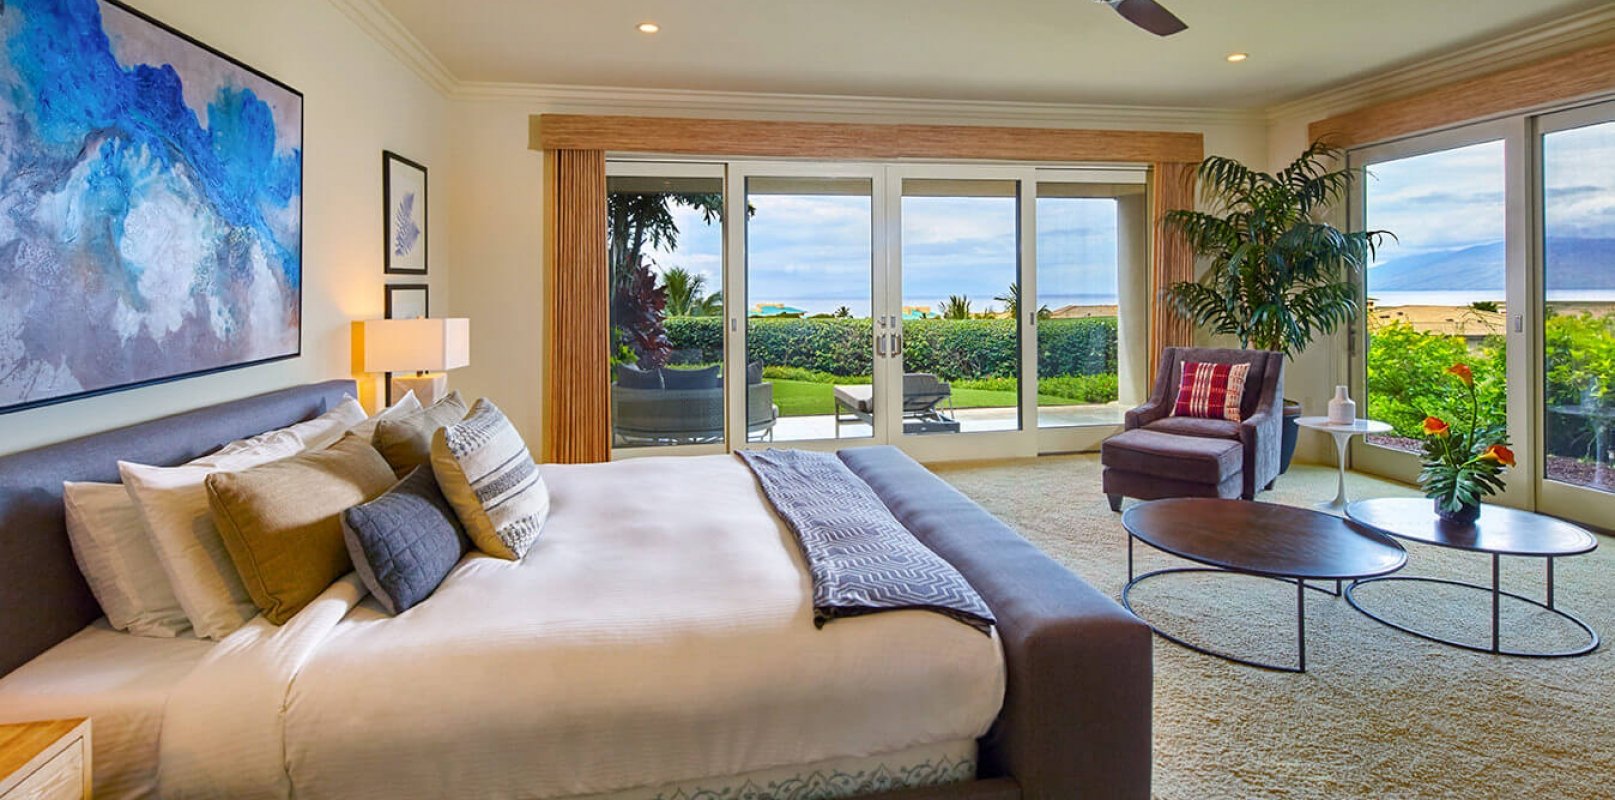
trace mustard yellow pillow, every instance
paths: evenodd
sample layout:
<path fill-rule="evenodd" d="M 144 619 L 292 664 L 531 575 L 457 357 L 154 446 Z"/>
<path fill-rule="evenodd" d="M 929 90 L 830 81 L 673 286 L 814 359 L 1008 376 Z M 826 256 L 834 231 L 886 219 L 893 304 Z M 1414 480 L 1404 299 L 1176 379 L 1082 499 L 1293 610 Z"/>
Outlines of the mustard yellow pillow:
<path fill-rule="evenodd" d="M 339 578 L 353 569 L 343 536 L 340 516 L 346 509 L 378 497 L 396 482 L 391 468 L 382 456 L 359 436 L 348 434 L 325 450 L 306 451 L 293 457 L 236 472 L 218 472 L 208 476 L 205 483 L 214 523 L 253 603 L 275 624 L 282 625 Z"/>
<path fill-rule="evenodd" d="M 420 411 L 394 419 L 383 419 L 376 425 L 371 444 L 390 464 L 397 478 L 403 478 L 417 467 L 431 463 L 433 435 L 445 426 L 460 422 L 467 415 L 467 407 L 456 391 Z"/>

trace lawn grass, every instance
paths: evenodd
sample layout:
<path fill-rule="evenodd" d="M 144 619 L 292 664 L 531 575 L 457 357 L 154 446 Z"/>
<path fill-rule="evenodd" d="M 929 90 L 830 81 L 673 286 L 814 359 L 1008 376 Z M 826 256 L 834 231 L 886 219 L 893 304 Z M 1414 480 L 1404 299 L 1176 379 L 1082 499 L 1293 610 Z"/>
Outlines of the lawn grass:
<path fill-rule="evenodd" d="M 774 403 L 779 406 L 781 416 L 788 417 L 794 416 L 827 415 L 833 413 L 832 384 L 803 381 L 770 379 L 773 386 Z M 954 389 L 952 393 L 953 408 L 986 408 L 1015 407 L 1019 400 L 1014 392 L 971 389 Z M 1072 405 L 1076 402 L 1068 398 L 1040 395 L 1038 399 L 1039 406 L 1063 406 Z"/>

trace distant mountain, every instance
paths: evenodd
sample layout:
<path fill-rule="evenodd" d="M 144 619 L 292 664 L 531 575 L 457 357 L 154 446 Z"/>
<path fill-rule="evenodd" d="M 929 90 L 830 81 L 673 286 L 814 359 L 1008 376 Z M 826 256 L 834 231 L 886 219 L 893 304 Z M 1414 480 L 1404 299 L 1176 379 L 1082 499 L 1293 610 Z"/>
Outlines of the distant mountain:
<path fill-rule="evenodd" d="M 1446 251 L 1422 254 L 1391 260 L 1370 269 L 1369 278 L 1373 292 L 1448 291 L 1468 289 L 1502 291 L 1505 284 L 1505 251 L 1503 241 Z M 1557 238 L 1546 242 L 1552 290 L 1600 290 L 1615 291 L 1615 238 Z"/>

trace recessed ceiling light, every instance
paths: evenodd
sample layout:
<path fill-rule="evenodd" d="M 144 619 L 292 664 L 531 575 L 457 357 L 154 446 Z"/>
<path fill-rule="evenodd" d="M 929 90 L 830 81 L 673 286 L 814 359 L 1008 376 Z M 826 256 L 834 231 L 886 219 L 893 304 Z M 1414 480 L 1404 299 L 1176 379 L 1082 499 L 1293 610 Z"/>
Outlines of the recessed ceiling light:
<path fill-rule="evenodd" d="M 653 34 L 659 31 L 660 29 L 659 25 L 653 22 L 642 22 L 636 26 L 637 30 L 643 33 L 649 34 Z"/>
<path fill-rule="evenodd" d="M 1234 52 L 1226 56 L 1226 60 L 1231 63 L 1237 63 L 1245 61 L 1249 58 L 1249 54 L 1242 52 Z"/>

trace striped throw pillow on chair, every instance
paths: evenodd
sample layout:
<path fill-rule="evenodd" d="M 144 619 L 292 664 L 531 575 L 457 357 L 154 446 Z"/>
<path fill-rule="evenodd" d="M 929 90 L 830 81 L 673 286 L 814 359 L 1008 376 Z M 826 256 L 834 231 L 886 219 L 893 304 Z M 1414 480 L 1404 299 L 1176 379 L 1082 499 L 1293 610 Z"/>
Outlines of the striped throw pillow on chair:
<path fill-rule="evenodd" d="M 1177 416 L 1222 419 L 1238 422 L 1242 420 L 1241 405 L 1249 369 L 1249 364 L 1227 364 L 1196 362 L 1185 362 L 1182 367 L 1181 383 L 1172 415 Z"/>

